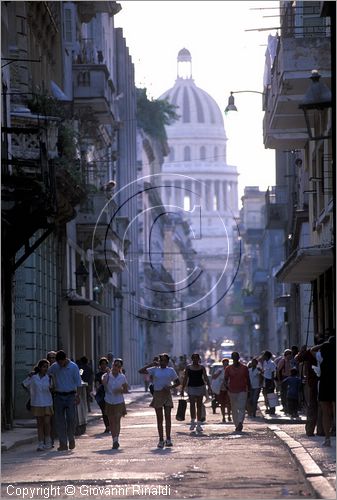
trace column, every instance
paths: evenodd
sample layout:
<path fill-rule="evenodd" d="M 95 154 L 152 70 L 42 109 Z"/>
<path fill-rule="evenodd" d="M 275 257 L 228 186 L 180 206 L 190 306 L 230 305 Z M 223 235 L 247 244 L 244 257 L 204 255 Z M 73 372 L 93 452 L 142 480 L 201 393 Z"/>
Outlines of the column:
<path fill-rule="evenodd" d="M 207 189 L 206 182 L 207 181 L 203 180 L 201 182 L 201 193 L 200 204 L 202 208 L 202 212 L 205 212 L 207 209 Z"/>
<path fill-rule="evenodd" d="M 215 182 L 214 180 L 214 189 L 216 200 L 216 210 L 221 210 L 220 202 L 221 198 L 220 193 L 220 183 L 217 179 Z"/>
<path fill-rule="evenodd" d="M 210 201 L 211 201 L 210 205 L 210 209 L 213 213 L 214 209 L 214 199 L 215 191 L 214 180 L 211 180 L 210 183 L 210 194 L 209 192 L 210 197 Z"/>
<path fill-rule="evenodd" d="M 236 210 L 238 209 L 238 184 L 236 181 L 234 184 L 234 205 L 233 209 Z"/>
<path fill-rule="evenodd" d="M 227 208 L 227 182 L 225 181 L 223 181 L 222 184 L 223 201 L 223 209 L 226 210 Z"/>
<path fill-rule="evenodd" d="M 174 201 L 174 205 L 178 206 L 182 206 L 181 203 L 181 191 L 182 193 L 181 186 L 181 181 L 174 181 L 174 191 L 173 195 Z"/>
<path fill-rule="evenodd" d="M 212 272 L 211 279 L 211 290 L 212 288 L 211 297 L 211 302 L 212 306 L 211 313 L 212 320 L 216 320 L 217 316 L 217 306 L 215 305 L 217 301 L 217 296 L 216 277 Z"/>

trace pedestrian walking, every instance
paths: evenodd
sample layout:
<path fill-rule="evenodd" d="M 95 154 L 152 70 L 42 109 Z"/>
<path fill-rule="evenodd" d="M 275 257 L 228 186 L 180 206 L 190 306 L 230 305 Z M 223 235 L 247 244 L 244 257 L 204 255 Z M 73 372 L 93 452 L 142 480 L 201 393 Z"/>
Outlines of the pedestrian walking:
<path fill-rule="evenodd" d="M 149 390 L 150 381 L 150 377 L 148 373 L 143 375 L 144 389 L 145 392 L 148 392 Z"/>
<path fill-rule="evenodd" d="M 240 354 L 235 351 L 230 355 L 233 361 L 232 365 L 226 367 L 225 372 L 225 383 L 228 388 L 229 395 L 231 403 L 233 421 L 234 423 L 236 432 L 241 432 L 243 428 L 248 391 L 250 390 L 250 381 L 248 369 L 245 365 L 240 362 Z"/>
<path fill-rule="evenodd" d="M 168 366 L 169 361 L 170 359 L 168 354 L 164 353 L 159 355 L 159 363 L 155 361 L 145 366 L 139 370 L 140 375 L 148 373 L 152 379 L 153 383 L 153 398 L 150 406 L 154 408 L 156 413 L 157 425 L 159 440 L 157 447 L 159 448 L 170 447 L 173 445 L 171 437 L 171 412 L 173 407 L 173 403 L 171 389 L 180 385 L 180 382 L 177 374 L 173 368 Z M 163 421 L 163 413 L 164 411 L 165 423 L 166 439 L 164 442 Z"/>
<path fill-rule="evenodd" d="M 251 361 L 251 365 L 248 369 L 249 373 L 250 384 L 250 388 L 248 396 L 249 405 L 252 417 L 255 418 L 256 414 L 258 401 L 261 389 L 261 382 L 263 378 L 261 369 L 258 365 L 258 361 L 255 357 Z"/>
<path fill-rule="evenodd" d="M 57 437 L 56 427 L 55 418 L 55 409 L 54 400 L 55 396 L 54 392 L 52 392 L 53 406 L 53 414 L 50 418 L 51 436 L 52 442 L 52 446 L 54 446 L 54 442 Z M 51 366 L 56 361 L 55 356 L 56 358 L 56 351 L 53 351 L 53 350 L 48 352 L 46 358 L 48 361 Z"/>
<path fill-rule="evenodd" d="M 276 366 L 276 378 L 279 384 L 280 390 L 280 394 L 282 406 L 282 410 L 281 411 L 285 413 L 289 413 L 289 409 L 287 407 L 287 396 L 286 394 L 287 390 L 287 386 L 281 382 L 285 381 L 284 380 L 290 376 L 291 368 L 295 368 L 292 362 L 292 352 L 290 349 L 286 349 L 283 354 L 282 358 L 281 358 Z"/>
<path fill-rule="evenodd" d="M 335 411 L 336 401 L 336 348 L 335 335 L 329 337 L 328 341 L 324 342 L 313 347 L 310 351 L 319 353 L 322 359 L 320 366 L 320 372 L 318 390 L 318 398 L 322 411 L 323 427 L 325 435 L 323 446 L 331 447 L 331 439 L 332 429 L 335 424 L 336 415 Z"/>
<path fill-rule="evenodd" d="M 302 381 L 303 385 L 304 399 L 306 410 L 306 421 L 305 428 L 307 436 L 315 436 L 315 427 L 317 435 L 324 436 L 322 421 L 321 409 L 318 402 L 318 378 L 313 367 L 317 368 L 317 361 L 315 356 L 311 349 L 306 346 L 302 346 L 302 347 L 296 358 L 298 362 L 303 368 L 303 377 Z"/>
<path fill-rule="evenodd" d="M 282 386 L 285 387 L 286 397 L 287 401 L 286 402 L 288 411 L 292 419 L 293 418 L 298 418 L 299 400 L 302 382 L 300 377 L 298 377 L 298 370 L 295 368 L 291 368 L 290 372 L 290 376 L 286 378 L 282 381 Z"/>
<path fill-rule="evenodd" d="M 222 361 L 223 367 L 218 369 L 213 375 L 211 381 L 211 385 L 212 391 L 215 396 L 216 402 L 220 404 L 221 411 L 222 417 L 222 422 L 225 423 L 226 421 L 226 408 L 227 410 L 227 414 L 228 422 L 231 422 L 231 405 L 229 396 L 227 388 L 224 381 L 225 371 L 226 367 L 229 366 L 229 358 L 223 358 Z"/>
<path fill-rule="evenodd" d="M 46 358 L 48 361 L 51 366 L 56 360 L 55 358 L 56 356 L 56 351 L 49 351 L 46 356 Z"/>
<path fill-rule="evenodd" d="M 80 401 L 80 397 L 78 391 L 82 384 L 78 366 L 74 362 L 67 358 L 66 354 L 62 349 L 56 352 L 56 361 L 49 369 L 48 373 L 53 376 L 55 383 L 55 397 L 54 401 L 55 409 L 55 420 L 59 443 L 58 451 L 63 451 L 68 450 L 68 442 L 70 450 L 75 448 L 75 442 L 76 406 Z"/>
<path fill-rule="evenodd" d="M 41 451 L 52 448 L 51 428 L 50 421 L 51 417 L 53 414 L 53 401 L 51 392 L 54 387 L 52 376 L 49 376 L 47 372 L 50 365 L 47 359 L 41 359 L 38 363 L 36 368 L 22 383 L 23 386 L 29 390 L 31 401 L 31 412 L 36 417 L 37 423 L 38 444 L 37 451 Z"/>
<path fill-rule="evenodd" d="M 206 396 L 206 385 L 210 396 L 212 393 L 211 386 L 204 366 L 200 364 L 201 359 L 199 353 L 193 353 L 191 356 L 192 363 L 188 365 L 185 370 L 183 381 L 182 380 L 181 394 L 183 397 L 185 388 L 187 386 L 187 393 L 189 397 L 191 421 L 190 424 L 190 430 L 195 430 L 199 433 L 203 431 L 201 424 L 202 422 L 202 405 L 203 397 Z"/>
<path fill-rule="evenodd" d="M 102 357 L 99 361 L 98 366 L 98 370 L 95 376 L 95 387 L 96 391 L 95 398 L 97 403 L 101 410 L 102 414 L 103 421 L 105 425 L 104 433 L 110 433 L 109 419 L 105 413 L 105 389 L 102 383 L 102 376 L 107 372 L 108 366 L 108 358 Z"/>
<path fill-rule="evenodd" d="M 126 377 L 122 372 L 122 367 L 123 363 L 121 359 L 114 359 L 111 370 L 108 369 L 102 376 L 102 383 L 105 389 L 105 414 L 108 418 L 112 439 L 112 449 L 117 449 L 120 447 L 119 438 L 121 425 L 120 424 L 121 419 L 125 412 L 125 403 L 123 394 L 128 392 L 128 385 Z"/>
<path fill-rule="evenodd" d="M 266 408 L 266 413 L 275 414 L 275 406 L 271 405 L 272 395 L 275 395 L 274 391 L 275 389 L 275 382 L 274 382 L 276 370 L 276 366 L 272 358 L 273 355 L 270 351 L 266 350 L 263 354 L 261 359 L 262 363 L 262 371 L 264 379 L 263 382 L 263 392 L 265 400 Z"/>
<path fill-rule="evenodd" d="M 90 404 L 92 401 L 92 396 L 91 396 L 94 377 L 92 368 L 87 357 L 86 356 L 82 356 L 78 363 L 77 363 L 80 370 L 81 379 L 87 384 L 85 387 L 86 391 L 87 405 L 88 414 L 89 413 L 91 412 L 91 408 Z"/>

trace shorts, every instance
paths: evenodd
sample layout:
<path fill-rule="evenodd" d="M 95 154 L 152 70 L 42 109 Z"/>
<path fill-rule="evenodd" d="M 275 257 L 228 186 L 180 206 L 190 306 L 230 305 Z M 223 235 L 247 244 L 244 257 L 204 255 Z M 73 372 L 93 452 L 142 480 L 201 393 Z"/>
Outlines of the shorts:
<path fill-rule="evenodd" d="M 39 417 L 48 416 L 52 416 L 54 413 L 53 409 L 51 406 L 39 407 L 35 406 L 31 406 L 31 411 L 34 416 Z"/>
<path fill-rule="evenodd" d="M 112 404 L 105 402 L 104 413 L 108 418 L 110 417 L 120 418 L 124 415 L 125 407 L 125 403 L 113 404 Z"/>
<path fill-rule="evenodd" d="M 160 391 L 154 391 L 152 401 L 149 406 L 150 406 L 156 409 L 156 408 L 160 408 L 165 407 L 173 408 L 173 402 L 171 392 L 166 390 L 162 390 Z"/>
<path fill-rule="evenodd" d="M 187 392 L 189 396 L 196 397 L 206 396 L 206 386 L 204 385 L 196 387 L 187 386 Z"/>

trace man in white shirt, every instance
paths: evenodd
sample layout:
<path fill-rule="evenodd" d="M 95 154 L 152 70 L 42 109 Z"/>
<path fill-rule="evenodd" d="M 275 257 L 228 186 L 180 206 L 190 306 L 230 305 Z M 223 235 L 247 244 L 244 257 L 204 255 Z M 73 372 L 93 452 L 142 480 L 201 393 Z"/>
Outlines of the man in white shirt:
<path fill-rule="evenodd" d="M 250 389 L 248 398 L 250 405 L 251 412 L 251 416 L 255 418 L 256 417 L 257 405 L 260 393 L 261 387 L 262 371 L 260 367 L 258 367 L 258 361 L 255 357 L 251 361 L 251 366 L 248 368 L 250 381 Z"/>

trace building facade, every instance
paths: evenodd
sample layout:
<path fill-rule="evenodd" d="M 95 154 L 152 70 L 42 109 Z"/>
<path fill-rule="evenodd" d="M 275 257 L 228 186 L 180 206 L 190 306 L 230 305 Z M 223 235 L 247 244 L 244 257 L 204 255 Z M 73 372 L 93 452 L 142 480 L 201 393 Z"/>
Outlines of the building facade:
<path fill-rule="evenodd" d="M 40 358 L 45 357 L 48 350 L 63 348 L 74 361 L 86 354 L 95 369 L 98 358 L 110 351 L 124 358 L 129 382 L 136 383 L 139 379 L 137 368 L 141 363 L 140 346 L 143 342 L 137 319 L 137 307 L 128 291 L 138 294 L 138 260 L 129 264 L 130 273 L 125 273 L 127 252 L 130 248 L 137 253 L 138 237 L 137 222 L 131 224 L 137 212 L 136 200 L 121 208 L 130 193 L 128 188 L 137 178 L 136 151 L 136 104 L 133 66 L 122 30 L 114 28 L 114 17 L 122 7 L 116 2 L 106 2 L 9 2 L 2 9 L 2 113 L 2 270 L 2 301 L 3 361 L 5 375 L 2 381 L 2 420 L 4 427 L 10 427 L 14 417 L 23 416 L 25 411 L 20 382 Z"/>
<path fill-rule="evenodd" d="M 275 276 L 279 283 L 288 284 L 288 289 L 283 298 L 286 305 L 286 317 L 289 330 L 288 344 L 311 344 L 319 338 L 331 334 L 335 329 L 335 290 L 334 237 L 335 225 L 334 216 L 335 154 L 333 138 L 333 114 L 331 92 L 331 37 L 335 35 L 335 4 L 328 2 L 280 2 L 281 31 L 276 40 L 276 50 L 270 54 L 268 77 L 265 82 L 264 142 L 266 147 L 275 149 L 278 158 L 276 175 L 277 183 L 275 190 L 277 208 L 280 212 L 284 221 L 285 261 Z M 324 98 L 321 92 L 324 81 Z M 276 209 L 269 203 L 270 210 Z M 319 85 L 318 94 L 314 89 Z"/>

